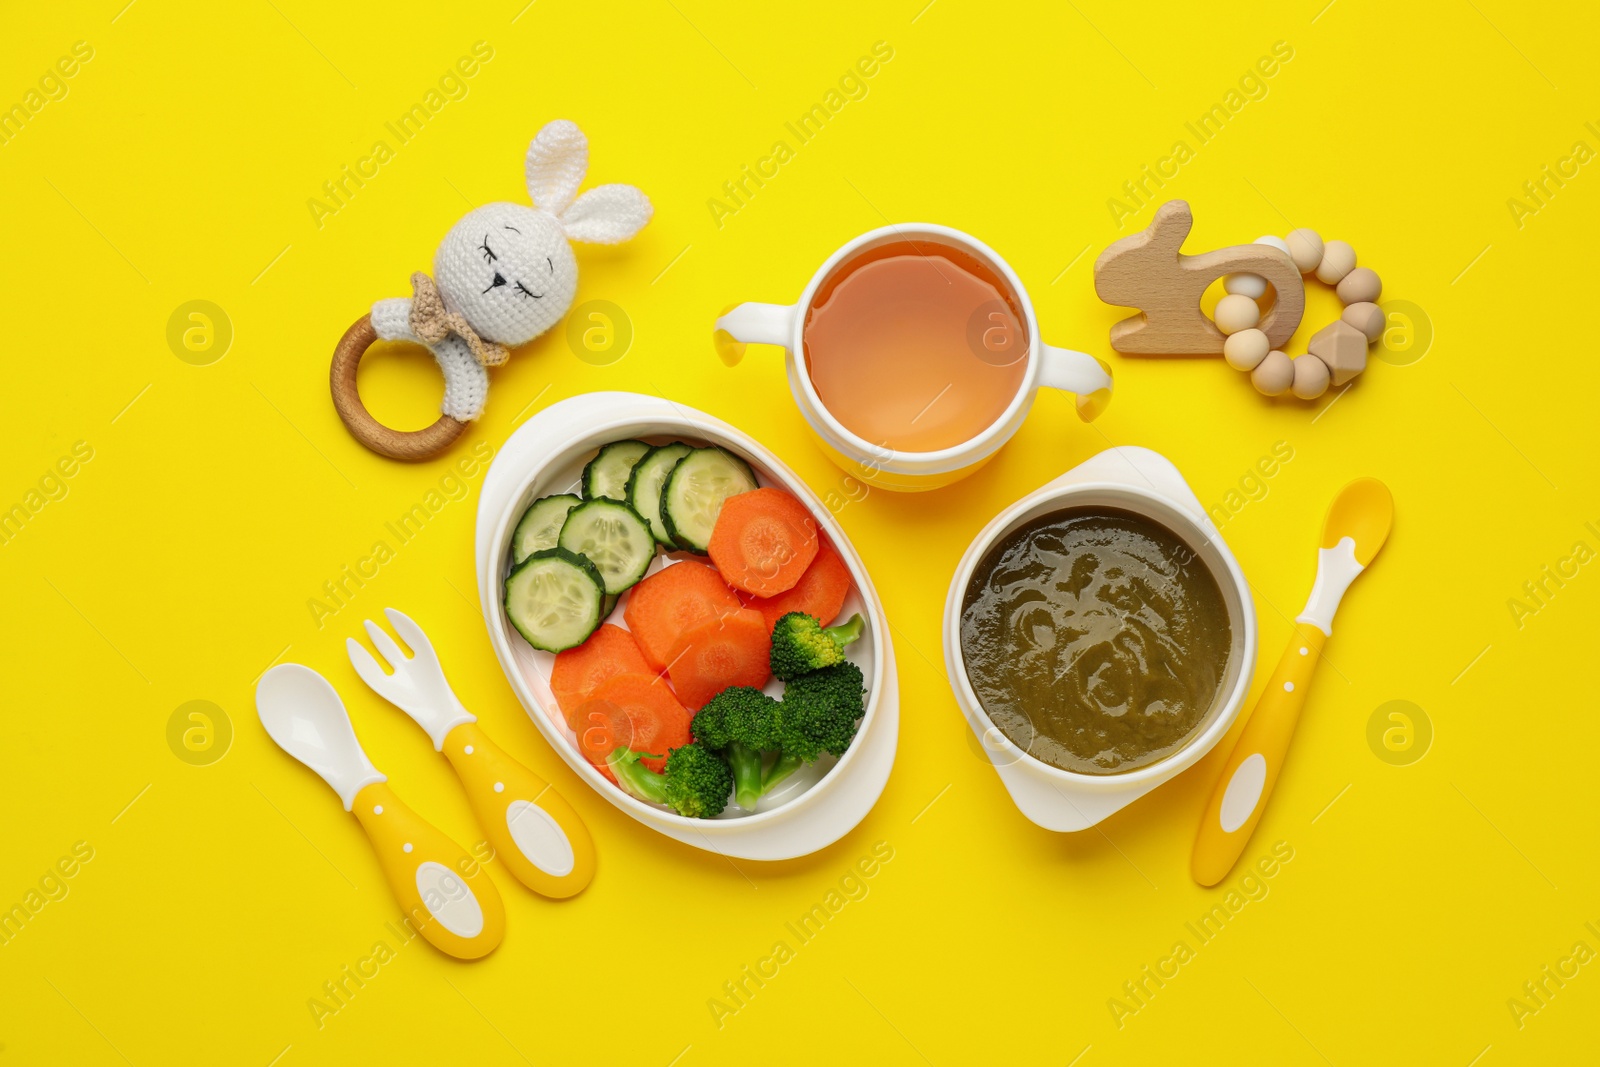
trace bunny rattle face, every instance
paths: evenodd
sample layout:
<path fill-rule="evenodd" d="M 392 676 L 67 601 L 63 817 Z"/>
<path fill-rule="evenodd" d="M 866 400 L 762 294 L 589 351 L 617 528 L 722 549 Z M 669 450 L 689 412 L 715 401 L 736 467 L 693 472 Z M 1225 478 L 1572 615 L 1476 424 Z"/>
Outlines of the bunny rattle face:
<path fill-rule="evenodd" d="M 520 345 L 541 334 L 566 314 L 576 293 L 577 263 L 560 220 L 546 211 L 510 203 L 493 203 L 473 210 L 456 223 L 437 250 L 434 261 L 435 281 L 448 309 L 461 313 L 479 334 L 509 346 Z"/>

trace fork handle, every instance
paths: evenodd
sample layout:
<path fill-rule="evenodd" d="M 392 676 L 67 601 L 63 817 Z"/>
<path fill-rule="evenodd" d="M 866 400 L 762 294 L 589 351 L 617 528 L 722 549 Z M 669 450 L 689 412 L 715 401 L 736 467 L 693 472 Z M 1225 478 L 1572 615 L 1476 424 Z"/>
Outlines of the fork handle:
<path fill-rule="evenodd" d="M 443 750 L 457 772 L 487 840 L 512 874 L 531 890 L 551 898 L 566 898 L 581 892 L 591 881 L 596 864 L 592 839 L 581 817 L 551 785 L 496 746 L 473 721 L 455 726 L 445 737 Z"/>

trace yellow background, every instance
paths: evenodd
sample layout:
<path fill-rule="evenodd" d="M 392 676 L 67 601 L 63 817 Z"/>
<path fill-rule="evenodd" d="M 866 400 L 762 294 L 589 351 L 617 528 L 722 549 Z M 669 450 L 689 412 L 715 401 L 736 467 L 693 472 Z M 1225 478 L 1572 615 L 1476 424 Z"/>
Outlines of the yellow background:
<path fill-rule="evenodd" d="M 1591 962 L 1520 1026 L 1506 1003 L 1600 928 L 1593 669 L 1600 572 L 1587 564 L 1519 626 L 1507 602 L 1582 542 L 1600 550 L 1590 342 L 1600 173 L 1591 161 L 1520 225 L 1506 202 L 1581 141 L 1600 149 L 1594 15 L 1584 4 L 1396 3 L 998 5 L 959 0 L 762 5 L 658 0 L 616 6 L 552 0 L 343 8 L 298 0 L 15 5 L 6 15 L 0 102 L 18 102 L 77 40 L 94 55 L 0 152 L 7 345 L 1 506 L 18 504 L 77 440 L 94 455 L 0 552 L 6 606 L 0 905 L 16 903 L 80 840 L 94 855 L 0 952 L 0 1063 L 640 1062 L 973 1062 L 1003 1048 L 1030 1062 L 1095 1065 L 1180 1057 L 1311 1064 L 1572 1062 L 1592 1054 L 1600 1013 L 1600 965 Z M 1033 290 L 1045 339 L 1109 359 L 1118 395 L 1101 423 L 1078 425 L 1066 396 L 1042 395 L 1021 434 L 980 476 L 927 496 L 873 492 L 838 515 L 873 571 L 895 632 L 903 704 L 899 756 L 884 796 L 860 828 L 817 856 L 766 866 L 707 855 L 651 834 L 584 788 L 544 744 L 497 671 L 476 606 L 471 544 L 480 474 L 320 630 L 306 604 L 479 441 L 497 447 L 533 407 L 592 389 L 656 392 L 727 418 L 782 455 L 823 495 L 843 477 L 806 438 L 772 349 L 725 369 L 709 345 L 713 317 L 739 299 L 792 300 L 832 248 L 887 219 L 940 221 L 975 233 L 1005 255 Z M 1347 598 L 1283 778 L 1246 861 L 1286 841 L 1294 856 L 1208 945 L 1185 928 L 1224 897 L 1193 885 L 1186 870 L 1196 818 L 1226 749 L 1090 832 L 1053 836 L 1021 819 L 967 734 L 944 679 L 939 630 L 946 580 L 971 536 L 996 510 L 1108 444 L 1142 444 L 1172 456 L 1206 504 L 1220 506 L 1280 440 L 1294 455 L 1222 527 L 1257 592 L 1264 662 L 1274 660 L 1310 585 L 1322 513 L 1342 483 L 1368 473 L 1392 485 L 1398 514 L 1391 542 Z M 508 940 L 488 961 L 462 965 L 412 943 L 319 1028 L 307 1001 L 365 956 L 398 914 L 361 831 L 323 784 L 269 743 L 253 714 L 253 681 L 273 661 L 304 661 L 333 679 L 373 760 L 415 807 L 460 841 L 476 831 L 451 772 L 412 723 L 358 684 L 341 643 L 387 604 L 404 608 L 432 633 L 456 689 L 494 737 L 566 793 L 594 830 L 602 866 L 583 897 L 554 905 L 494 872 L 508 905 Z M 376 298 L 400 294 L 460 213 L 488 199 L 525 200 L 521 159 L 531 135 L 556 116 L 577 120 L 592 140 L 591 182 L 635 182 L 657 206 L 647 231 L 619 249 L 581 249 L 579 298 L 615 301 L 634 324 L 632 350 L 610 366 L 581 361 L 556 329 L 495 374 L 487 413 L 448 459 L 412 468 L 375 458 L 348 438 L 330 407 L 325 375 L 334 340 Z M 1196 152 L 1163 192 L 1194 205 L 1196 251 L 1305 225 L 1344 239 L 1433 324 L 1433 343 L 1317 402 L 1267 401 L 1220 361 L 1115 357 L 1089 269 L 1099 248 L 1149 222 L 1145 206 L 1119 231 L 1106 202 L 1183 137 Z M 317 227 L 306 205 L 480 40 L 494 57 L 348 204 Z M 880 40 L 894 57 L 764 188 L 718 227 L 706 205 Z M 438 380 L 424 352 L 376 353 L 361 382 L 381 418 L 418 427 L 436 411 Z M 1396 698 L 1423 708 L 1436 737 L 1421 761 L 1393 767 L 1368 748 L 1368 716 Z M 168 348 L 168 316 L 195 298 L 224 308 L 235 335 L 224 359 L 195 367 Z M 191 699 L 220 705 L 235 734 L 221 761 L 193 767 L 168 748 L 167 720 Z M 784 927 L 823 899 L 879 841 L 894 855 L 811 943 L 799 946 Z M 1203 147 L 1186 130 L 1281 40 L 1294 57 Z M 719 1029 L 707 1003 L 783 938 L 795 956 Z M 1107 1002 L 1182 939 L 1195 956 L 1120 1028 Z M 1337 309 L 1314 285 L 1294 353 Z"/>

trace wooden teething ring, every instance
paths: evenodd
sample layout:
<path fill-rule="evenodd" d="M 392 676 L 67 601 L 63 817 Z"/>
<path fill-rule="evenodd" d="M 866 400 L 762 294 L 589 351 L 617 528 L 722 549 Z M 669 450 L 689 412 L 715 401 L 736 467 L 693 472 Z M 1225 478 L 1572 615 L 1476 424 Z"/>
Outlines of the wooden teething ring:
<path fill-rule="evenodd" d="M 1377 301 L 1383 289 L 1380 277 L 1370 268 L 1357 266 L 1356 252 L 1344 241 L 1325 241 L 1314 231 L 1303 228 L 1292 231 L 1285 240 L 1265 235 L 1254 243 L 1274 246 L 1289 256 L 1298 270 L 1333 287 L 1344 307 L 1341 318 L 1318 331 L 1309 341 L 1307 353 L 1292 358 L 1276 346 L 1257 322 L 1260 308 L 1255 304 L 1266 288 L 1261 279 L 1231 274 L 1224 282 L 1229 295 L 1219 301 L 1215 313 L 1216 326 L 1227 335 L 1223 354 L 1231 367 L 1249 373 L 1258 391 L 1273 397 L 1290 391 L 1298 399 L 1316 399 L 1331 386 L 1341 388 L 1366 368 L 1368 347 L 1381 337 L 1386 319 Z"/>
<path fill-rule="evenodd" d="M 360 361 L 377 336 L 370 314 L 365 314 L 349 327 L 337 344 L 330 369 L 330 384 L 334 406 L 347 429 L 358 441 L 376 453 L 396 460 L 417 461 L 433 458 L 447 449 L 465 430 L 466 424 L 448 415 L 443 415 L 432 425 L 418 431 L 399 431 L 379 423 L 367 410 L 358 393 L 357 374 Z"/>

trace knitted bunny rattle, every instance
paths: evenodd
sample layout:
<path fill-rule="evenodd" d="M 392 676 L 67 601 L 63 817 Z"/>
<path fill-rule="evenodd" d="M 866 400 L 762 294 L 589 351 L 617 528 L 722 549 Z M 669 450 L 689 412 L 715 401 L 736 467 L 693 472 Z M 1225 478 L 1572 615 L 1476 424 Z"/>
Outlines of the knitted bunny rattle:
<path fill-rule="evenodd" d="M 487 368 L 505 363 L 511 348 L 536 338 L 561 319 L 572 305 L 577 283 L 577 263 L 568 241 L 612 244 L 631 239 L 652 217 L 652 206 L 641 190 L 625 184 L 602 185 L 576 196 L 588 166 L 588 140 L 573 122 L 558 119 L 545 126 L 532 141 L 526 156 L 526 182 L 534 207 L 500 201 L 471 210 L 452 227 L 435 252 L 433 278 L 422 272 L 412 274 L 413 296 L 380 300 L 347 330 L 335 349 L 330 376 L 334 405 L 350 434 L 371 450 L 397 460 L 424 460 L 442 453 L 482 413 L 488 390 Z M 357 391 L 357 370 L 362 356 L 376 339 L 410 341 L 428 347 L 446 379 L 440 419 L 423 430 L 405 432 L 382 425 L 366 409 Z"/>

